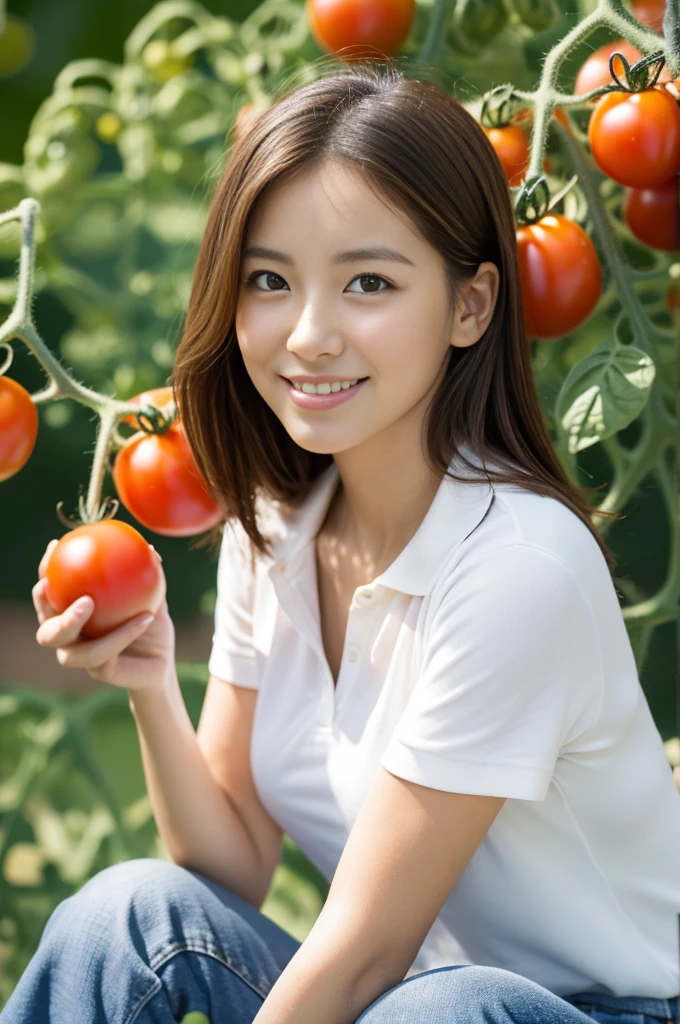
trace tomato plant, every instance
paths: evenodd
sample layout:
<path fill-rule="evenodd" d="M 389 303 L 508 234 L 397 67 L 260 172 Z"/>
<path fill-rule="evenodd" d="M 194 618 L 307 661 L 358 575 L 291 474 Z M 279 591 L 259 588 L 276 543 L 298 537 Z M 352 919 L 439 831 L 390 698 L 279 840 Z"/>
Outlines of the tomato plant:
<path fill-rule="evenodd" d="M 27 390 L 16 381 L 0 374 L 0 482 L 7 480 L 18 472 L 28 461 L 33 451 L 36 441 L 39 423 L 38 412 Z"/>
<path fill-rule="evenodd" d="M 680 251 L 680 181 L 676 175 L 671 180 L 654 188 L 643 189 L 627 188 L 624 193 L 623 206 L 624 217 L 632 233 L 642 242 L 655 249 L 672 252 Z"/>
<path fill-rule="evenodd" d="M 517 125 L 510 124 L 501 127 L 483 128 L 501 162 L 510 187 L 518 186 L 524 177 L 528 165 L 529 153 L 529 147 L 527 135 L 523 129 Z"/>
<path fill-rule="evenodd" d="M 154 406 L 162 411 L 173 399 L 172 387 L 164 386 L 148 390 L 128 399 L 129 404 L 140 406 L 149 404 Z M 128 423 L 132 426 L 137 426 L 137 421 L 134 415 L 124 416 L 122 422 Z"/>
<path fill-rule="evenodd" d="M 601 97 L 592 113 L 588 127 L 588 138 L 594 159 L 604 173 L 620 184 L 640 188 L 655 187 L 669 180 L 677 171 L 680 164 L 680 110 L 676 102 L 665 89 L 655 87 L 637 92 L 614 91 Z"/>
<path fill-rule="evenodd" d="M 144 64 L 161 81 L 166 81 L 190 67 L 192 63 L 192 59 L 178 52 L 171 42 L 159 38 L 148 43 L 143 52 L 142 56 Z"/>
<path fill-rule="evenodd" d="M 666 4 L 665 0 L 634 0 L 631 6 L 632 12 L 637 19 L 658 33 L 662 33 L 662 23 L 666 8 Z"/>
<path fill-rule="evenodd" d="M 391 57 L 398 52 L 409 34 L 416 12 L 415 0 L 306 0 L 306 9 L 311 32 L 320 47 L 343 59 L 367 57 L 377 59 L 376 49 Z"/>
<path fill-rule="evenodd" d="M 133 435 L 116 457 L 113 470 L 113 479 L 120 499 L 131 514 L 146 527 L 161 535 L 176 537 L 192 536 L 214 528 L 224 517 L 223 510 L 212 497 L 199 472 L 179 420 L 175 420 L 165 433 L 157 434 L 142 432 Z"/>
<path fill-rule="evenodd" d="M 601 291 L 601 268 L 598 256 L 592 241 L 580 225 L 557 213 L 548 213 L 537 221 L 517 228 L 518 259 L 526 328 L 528 336 L 543 339 L 557 338 L 572 331 L 590 315 L 597 304 Z"/>
<path fill-rule="evenodd" d="M 102 636 L 143 612 L 156 613 L 164 593 L 162 572 L 151 547 L 138 531 L 128 524 L 114 519 L 107 519 L 75 528 L 61 538 L 50 554 L 45 572 L 46 578 L 45 597 L 60 614 L 81 596 L 89 595 L 94 601 L 94 610 L 81 631 L 83 636 L 92 639 Z"/>
<path fill-rule="evenodd" d="M 585 61 L 579 70 L 574 85 L 574 94 L 582 95 L 601 87 L 612 83 L 609 62 L 611 55 L 616 52 L 622 53 L 631 65 L 641 59 L 643 54 L 626 39 L 618 39 L 607 43 L 595 50 Z M 616 61 L 615 66 L 618 74 L 621 66 L 621 61 Z M 666 79 L 670 77 L 666 69 Z"/>

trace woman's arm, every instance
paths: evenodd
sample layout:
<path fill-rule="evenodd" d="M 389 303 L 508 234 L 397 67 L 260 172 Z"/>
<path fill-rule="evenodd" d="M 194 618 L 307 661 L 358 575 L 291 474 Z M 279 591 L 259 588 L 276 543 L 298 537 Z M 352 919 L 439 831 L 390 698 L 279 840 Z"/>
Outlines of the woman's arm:
<path fill-rule="evenodd" d="M 147 788 L 158 830 L 175 864 L 208 874 L 216 881 L 259 909 L 268 886 L 268 878 L 261 865 L 259 856 L 238 810 L 213 776 L 203 754 L 187 711 L 175 671 L 163 691 L 150 694 L 131 692 L 129 703 L 137 729 Z"/>
<path fill-rule="evenodd" d="M 278 979 L 255 1018 L 254 1024 L 351 1024 L 382 994 L 402 981 L 445 902 L 505 801 L 504 797 L 452 793 L 419 785 L 398 777 L 381 767 L 375 782 L 357 818 L 344 849 L 325 904 L 310 933 Z"/>

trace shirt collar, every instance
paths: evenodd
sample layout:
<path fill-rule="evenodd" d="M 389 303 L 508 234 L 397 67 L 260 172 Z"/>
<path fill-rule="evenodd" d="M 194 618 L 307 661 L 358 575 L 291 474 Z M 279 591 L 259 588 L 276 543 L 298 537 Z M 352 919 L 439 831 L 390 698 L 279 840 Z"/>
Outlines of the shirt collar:
<path fill-rule="evenodd" d="M 417 596 L 423 596 L 431 592 L 436 577 L 448 555 L 472 532 L 485 516 L 493 497 L 493 487 L 487 482 L 456 481 L 444 477 L 424 518 L 413 537 L 389 567 L 373 581 L 391 589 Z M 272 539 L 272 564 L 268 570 L 270 574 L 276 570 L 285 573 L 288 566 L 292 568 L 298 554 L 313 541 L 324 520 L 339 481 L 339 471 L 334 460 L 315 481 L 303 505 L 282 513 L 278 502 L 274 516 L 265 515 L 261 527 Z M 457 457 L 450 464 L 450 470 L 464 477 L 473 476 L 472 471 Z M 461 453 L 482 471 L 481 463 L 466 445 L 461 445 Z M 487 467 L 499 468 L 487 458 Z"/>

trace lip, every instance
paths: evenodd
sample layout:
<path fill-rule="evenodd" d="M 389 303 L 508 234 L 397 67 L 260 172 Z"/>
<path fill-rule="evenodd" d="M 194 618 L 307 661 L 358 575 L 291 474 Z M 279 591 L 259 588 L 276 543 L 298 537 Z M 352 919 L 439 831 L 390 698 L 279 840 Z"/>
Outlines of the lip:
<path fill-rule="evenodd" d="M 316 410 L 321 410 L 335 407 L 350 399 L 363 388 L 370 378 L 366 379 L 347 389 L 324 395 L 310 394 L 297 390 L 287 378 L 281 377 L 293 401 L 301 408 Z"/>

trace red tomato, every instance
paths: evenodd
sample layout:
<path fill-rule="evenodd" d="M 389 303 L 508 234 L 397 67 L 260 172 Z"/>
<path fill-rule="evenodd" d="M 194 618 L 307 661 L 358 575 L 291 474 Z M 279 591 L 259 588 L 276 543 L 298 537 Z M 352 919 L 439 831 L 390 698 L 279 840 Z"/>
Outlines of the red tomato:
<path fill-rule="evenodd" d="M 627 188 L 624 193 L 623 208 L 624 217 L 632 233 L 645 244 L 655 249 L 672 252 L 680 251 L 680 184 L 677 175 L 669 181 L 655 188 L 645 189 Z"/>
<path fill-rule="evenodd" d="M 416 13 L 416 0 L 306 0 L 306 10 L 311 32 L 318 45 L 341 59 L 351 60 L 364 57 L 380 59 L 374 48 L 391 57 L 398 52 L 408 36 Z M 340 53 L 345 48 L 351 48 L 345 53 Z"/>
<path fill-rule="evenodd" d="M 609 59 L 614 52 L 623 53 L 630 66 L 642 58 L 642 54 L 628 40 L 618 39 L 605 44 L 591 54 L 583 64 L 577 75 L 574 87 L 574 94 L 581 95 L 600 87 L 614 83 L 609 68 Z M 664 64 L 658 79 L 658 83 L 666 83 L 671 80 L 669 70 Z M 623 73 L 623 66 L 621 60 L 617 60 L 614 68 L 621 79 Z"/>
<path fill-rule="evenodd" d="M 18 472 L 30 458 L 36 442 L 39 421 L 37 410 L 28 391 L 16 381 L 3 375 L 0 379 L 0 482 L 7 480 Z"/>
<path fill-rule="evenodd" d="M 197 467 L 180 421 L 175 420 L 166 433 L 157 435 L 140 432 L 132 436 L 116 457 L 113 470 L 113 478 L 120 500 L 132 515 L 147 528 L 161 535 L 176 537 L 192 536 L 209 530 L 224 519 L 224 512 L 210 494 Z"/>
<path fill-rule="evenodd" d="M 666 6 L 665 0 L 633 0 L 631 7 L 633 15 L 640 21 L 658 33 L 663 33 L 662 23 L 665 12 Z"/>
<path fill-rule="evenodd" d="M 153 389 L 139 394 L 125 401 L 137 406 L 150 404 L 162 410 L 173 398 L 172 388 L 167 386 Z M 123 417 L 122 422 L 128 423 L 132 426 L 137 426 L 137 422 L 134 415 Z"/>
<path fill-rule="evenodd" d="M 517 125 L 510 124 L 503 127 L 489 128 L 483 128 L 497 155 L 503 167 L 509 187 L 515 187 L 520 185 L 526 173 L 529 161 L 529 145 L 526 133 Z"/>
<path fill-rule="evenodd" d="M 603 86 L 613 83 L 609 66 L 609 60 L 613 52 L 622 52 L 630 65 L 641 59 L 642 55 L 630 42 L 624 39 L 618 39 L 606 43 L 590 55 L 585 61 L 578 72 L 574 87 L 574 95 L 581 95 Z M 621 61 L 617 61 L 615 69 L 620 77 L 624 69 Z"/>
<path fill-rule="evenodd" d="M 519 269 L 526 329 L 530 337 L 547 339 L 560 337 L 572 331 L 588 317 L 597 304 L 601 291 L 601 266 L 593 243 L 584 230 L 576 223 L 557 213 L 549 213 L 535 223 L 518 227 L 516 231 Z"/>
<path fill-rule="evenodd" d="M 94 611 L 81 630 L 82 636 L 92 639 L 102 636 L 144 612 L 156 613 L 164 594 L 162 571 L 151 547 L 138 531 L 128 524 L 114 519 L 108 519 L 75 528 L 61 538 L 50 554 L 46 569 L 45 597 L 60 614 L 81 596 L 89 595 L 94 601 Z"/>
<path fill-rule="evenodd" d="M 629 94 L 618 90 L 600 97 L 589 121 L 588 138 L 594 159 L 604 173 L 621 184 L 639 188 L 655 187 L 669 180 L 677 171 L 680 164 L 680 110 L 675 101 L 665 89 L 655 88 Z"/>

